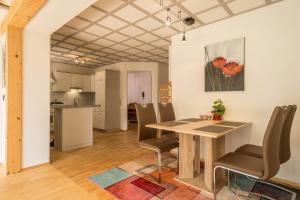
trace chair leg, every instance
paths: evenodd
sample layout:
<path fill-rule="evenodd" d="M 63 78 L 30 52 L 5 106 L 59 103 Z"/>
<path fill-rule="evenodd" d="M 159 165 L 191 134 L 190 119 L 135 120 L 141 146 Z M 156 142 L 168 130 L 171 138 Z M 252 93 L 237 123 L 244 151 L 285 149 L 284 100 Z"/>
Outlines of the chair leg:
<path fill-rule="evenodd" d="M 179 174 L 179 148 L 178 146 L 177 157 L 177 174 Z"/>
<path fill-rule="evenodd" d="M 158 183 L 161 183 L 161 153 L 160 152 L 156 152 L 158 153 Z"/>
<path fill-rule="evenodd" d="M 216 196 L 216 173 L 217 165 L 214 169 L 213 178 L 213 185 L 214 183 L 213 192 L 213 199 L 216 200 L 217 199 Z"/>

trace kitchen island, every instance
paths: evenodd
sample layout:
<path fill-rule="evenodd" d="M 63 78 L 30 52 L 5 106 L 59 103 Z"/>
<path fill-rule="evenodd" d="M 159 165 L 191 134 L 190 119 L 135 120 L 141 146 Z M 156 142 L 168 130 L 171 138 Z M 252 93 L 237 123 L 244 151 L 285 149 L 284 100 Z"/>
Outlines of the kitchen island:
<path fill-rule="evenodd" d="M 54 138 L 55 140 L 54 145 L 56 150 L 61 151 L 65 151 L 69 150 L 93 145 L 93 111 L 94 105 L 55 105 L 51 107 L 54 108 Z"/>

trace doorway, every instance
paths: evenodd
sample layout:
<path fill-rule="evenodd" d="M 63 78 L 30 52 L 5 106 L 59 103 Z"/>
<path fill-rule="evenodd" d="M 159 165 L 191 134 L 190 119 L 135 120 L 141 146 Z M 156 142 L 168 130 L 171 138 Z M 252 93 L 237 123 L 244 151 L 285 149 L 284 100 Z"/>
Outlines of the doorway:
<path fill-rule="evenodd" d="M 127 99 L 128 105 L 127 104 L 128 110 L 127 108 L 128 122 L 128 130 L 132 130 L 137 128 L 137 117 L 136 113 L 135 106 L 136 103 L 140 104 L 144 104 L 151 103 L 152 101 L 152 72 L 148 71 L 130 71 L 129 73 L 128 71 L 127 82 L 128 82 L 127 87 L 128 95 Z"/>

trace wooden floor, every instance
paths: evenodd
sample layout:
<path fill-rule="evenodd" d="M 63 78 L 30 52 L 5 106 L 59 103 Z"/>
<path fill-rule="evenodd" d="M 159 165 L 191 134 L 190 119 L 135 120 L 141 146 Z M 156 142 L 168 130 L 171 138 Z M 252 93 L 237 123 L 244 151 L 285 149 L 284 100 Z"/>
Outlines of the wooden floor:
<path fill-rule="evenodd" d="M 25 170 L 22 173 L 6 177 L 0 175 L 0 199 L 10 200 L 45 199 L 62 199 L 66 200 L 70 199 L 74 200 L 79 199 L 90 199 L 88 200 L 99 199 L 103 200 L 110 199 L 114 199 L 114 197 L 90 182 L 87 178 L 88 177 L 109 168 L 122 164 L 150 151 L 138 147 L 137 142 L 137 135 L 136 130 L 126 131 L 114 133 L 103 133 L 96 131 L 94 133 L 94 146 L 66 152 L 59 152 L 51 148 L 51 164 L 31 169 Z"/>

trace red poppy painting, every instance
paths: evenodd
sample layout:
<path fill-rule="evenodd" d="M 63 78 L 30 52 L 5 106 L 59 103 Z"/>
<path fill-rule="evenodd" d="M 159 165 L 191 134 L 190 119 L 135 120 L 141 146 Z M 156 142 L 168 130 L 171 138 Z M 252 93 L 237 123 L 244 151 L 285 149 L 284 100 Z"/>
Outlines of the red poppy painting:
<path fill-rule="evenodd" d="M 244 62 L 245 50 L 245 38 L 239 38 L 231 40 L 206 46 L 205 49 L 205 91 L 244 91 L 244 70 L 245 66 Z"/>

